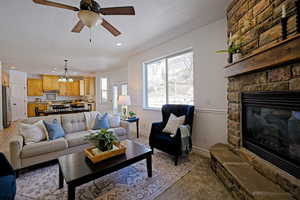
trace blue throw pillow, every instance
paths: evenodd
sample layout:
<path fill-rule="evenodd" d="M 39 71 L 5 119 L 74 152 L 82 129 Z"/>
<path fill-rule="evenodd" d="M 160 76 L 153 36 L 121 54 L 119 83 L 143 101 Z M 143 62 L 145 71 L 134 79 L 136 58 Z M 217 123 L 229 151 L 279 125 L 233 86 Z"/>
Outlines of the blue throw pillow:
<path fill-rule="evenodd" d="M 96 117 L 95 122 L 95 126 L 94 124 L 93 130 L 106 129 L 110 128 L 109 122 L 109 118 L 108 113 L 105 113 L 102 117 L 98 114 Z"/>
<path fill-rule="evenodd" d="M 49 136 L 50 141 L 51 140 L 54 140 L 59 138 L 64 137 L 65 133 L 62 127 L 59 122 L 55 119 L 54 118 L 53 123 L 48 123 L 44 121 L 44 123 L 48 132 Z"/>

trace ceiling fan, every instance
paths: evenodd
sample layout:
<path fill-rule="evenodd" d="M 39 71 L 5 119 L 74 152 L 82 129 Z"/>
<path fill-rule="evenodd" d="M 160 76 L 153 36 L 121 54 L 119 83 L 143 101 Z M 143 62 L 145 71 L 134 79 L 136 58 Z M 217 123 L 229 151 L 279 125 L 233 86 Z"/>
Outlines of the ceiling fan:
<path fill-rule="evenodd" d="M 81 0 L 80 3 L 80 9 L 76 7 L 71 6 L 60 3 L 44 0 L 33 0 L 34 3 L 40 4 L 42 5 L 54 7 L 61 8 L 78 12 L 78 15 L 79 21 L 72 30 L 72 32 L 76 33 L 80 33 L 82 29 L 86 26 L 90 28 L 94 27 L 101 23 L 102 26 L 115 36 L 118 36 L 122 33 L 118 30 L 112 25 L 104 19 L 103 20 L 102 15 L 135 15 L 135 12 L 134 7 L 130 6 L 122 7 L 117 7 L 101 8 L 99 4 L 96 1 L 92 0 Z"/>

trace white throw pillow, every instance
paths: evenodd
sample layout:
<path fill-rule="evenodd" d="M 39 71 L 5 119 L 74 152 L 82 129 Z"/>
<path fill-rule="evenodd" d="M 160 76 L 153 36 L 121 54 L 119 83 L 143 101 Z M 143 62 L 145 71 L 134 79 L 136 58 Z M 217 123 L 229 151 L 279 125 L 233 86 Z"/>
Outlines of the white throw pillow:
<path fill-rule="evenodd" d="M 169 118 L 166 126 L 163 130 L 163 132 L 170 133 L 173 135 L 175 135 L 177 131 L 177 130 L 180 126 L 184 124 L 185 118 L 185 116 L 176 117 L 175 115 L 171 113 L 170 117 Z"/>
<path fill-rule="evenodd" d="M 20 133 L 24 138 L 24 140 L 25 144 L 36 143 L 44 140 L 48 140 L 48 133 L 46 128 L 42 120 L 39 121 L 33 124 L 28 124 L 20 123 L 19 125 L 19 129 Z"/>
<path fill-rule="evenodd" d="M 115 114 L 113 115 L 109 115 L 109 120 L 110 128 L 116 128 L 120 127 L 120 124 L 121 118 L 119 114 Z"/>

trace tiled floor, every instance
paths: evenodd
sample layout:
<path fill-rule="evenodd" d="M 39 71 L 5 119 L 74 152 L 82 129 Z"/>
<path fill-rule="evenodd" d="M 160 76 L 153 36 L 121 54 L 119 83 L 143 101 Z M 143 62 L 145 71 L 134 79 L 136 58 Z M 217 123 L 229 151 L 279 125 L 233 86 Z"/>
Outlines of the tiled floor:
<path fill-rule="evenodd" d="M 205 159 L 207 162 L 199 162 L 195 168 L 171 187 L 168 189 L 157 198 L 159 200 L 178 200 L 176 199 L 185 200 L 233 200 L 233 198 L 223 185 L 214 174 L 211 170 L 209 166 L 209 159 Z M 0 131 L 0 152 L 4 152 L 9 160 L 9 141 L 14 137 L 17 132 L 17 127 L 14 123 L 10 128 Z"/>

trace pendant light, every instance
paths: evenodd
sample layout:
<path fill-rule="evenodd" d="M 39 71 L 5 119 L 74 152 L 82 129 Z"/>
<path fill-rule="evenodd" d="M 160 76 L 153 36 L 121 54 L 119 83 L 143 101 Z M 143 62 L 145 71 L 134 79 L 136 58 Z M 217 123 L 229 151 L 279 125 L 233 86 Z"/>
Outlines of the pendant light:
<path fill-rule="evenodd" d="M 68 60 L 64 60 L 65 62 L 65 66 L 64 71 L 65 69 L 64 75 L 59 78 L 58 81 L 59 82 L 73 82 L 74 80 L 70 77 L 68 75 L 68 71 L 67 64 Z"/>

